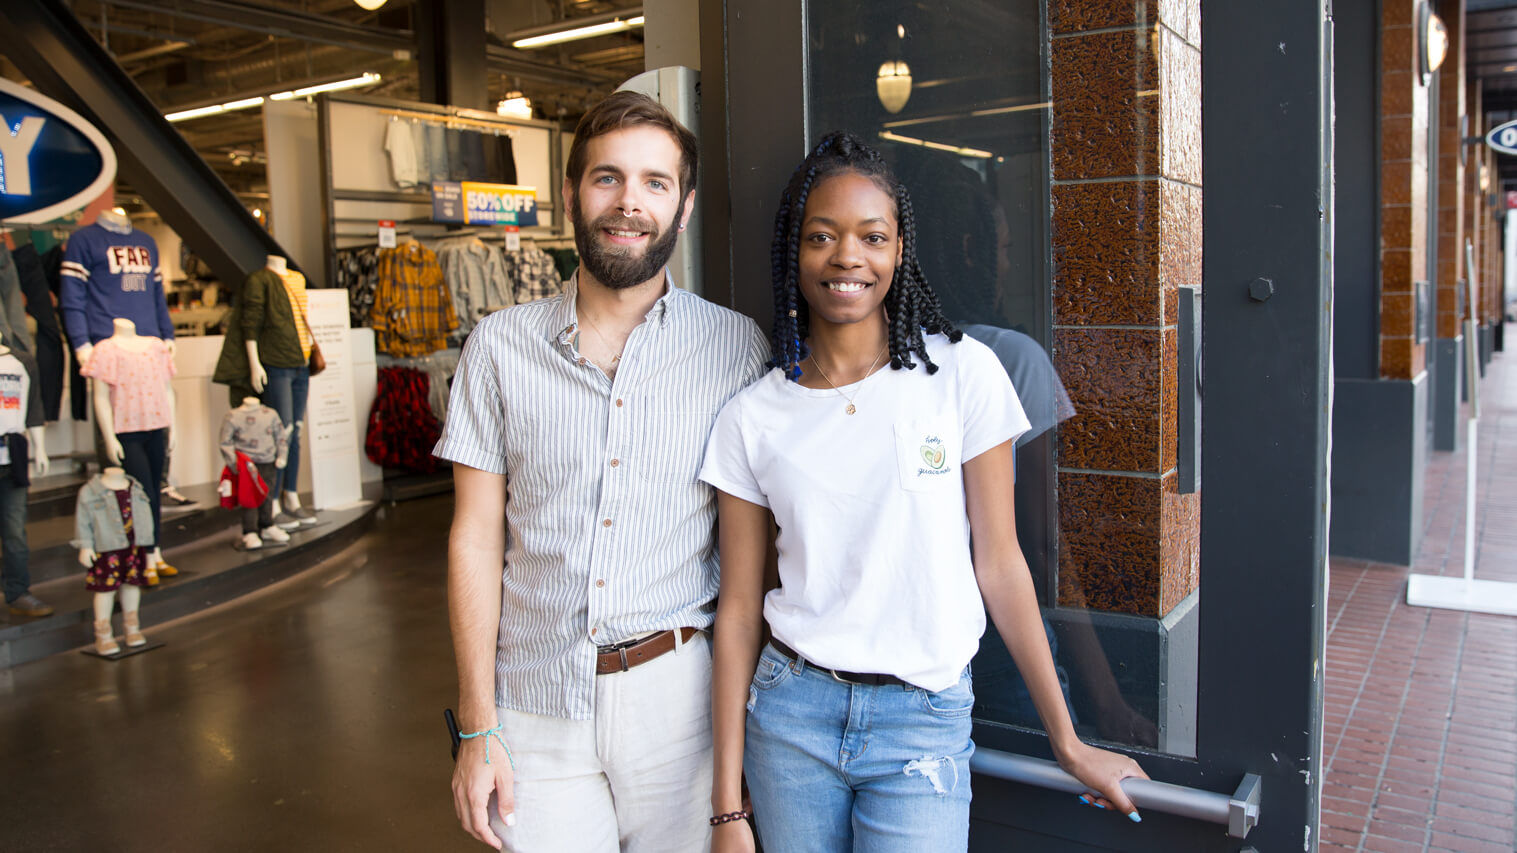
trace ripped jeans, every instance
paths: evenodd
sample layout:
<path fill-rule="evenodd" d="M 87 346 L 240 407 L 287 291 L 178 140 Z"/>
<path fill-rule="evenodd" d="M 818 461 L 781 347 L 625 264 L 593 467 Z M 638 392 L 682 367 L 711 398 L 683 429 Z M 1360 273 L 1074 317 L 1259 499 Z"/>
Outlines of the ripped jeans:
<path fill-rule="evenodd" d="M 767 645 L 761 655 L 750 693 L 744 766 L 760 840 L 766 853 L 907 853 L 964 851 L 967 847 L 970 797 L 971 715 L 974 699 L 967 666 L 957 684 L 937 693 L 914 688 L 858 685 L 837 681 L 828 671 L 791 660 Z"/>

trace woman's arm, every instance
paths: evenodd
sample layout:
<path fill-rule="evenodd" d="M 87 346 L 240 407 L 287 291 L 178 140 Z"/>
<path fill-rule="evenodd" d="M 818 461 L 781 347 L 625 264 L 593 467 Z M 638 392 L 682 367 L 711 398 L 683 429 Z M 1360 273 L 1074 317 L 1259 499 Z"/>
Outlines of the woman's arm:
<path fill-rule="evenodd" d="M 1078 739 L 1064 702 L 1029 571 L 1016 536 L 1013 491 L 1013 444 L 1006 442 L 966 462 L 963 467 L 976 577 L 983 599 L 1028 688 L 1060 766 L 1099 794 L 1117 810 L 1136 820 L 1136 809 L 1119 785 L 1127 777 L 1148 778 L 1135 761 L 1123 755 L 1091 747 Z"/>
<path fill-rule="evenodd" d="M 721 584 L 713 636 L 712 711 L 714 768 L 712 802 L 714 815 L 735 812 L 743 807 L 741 791 L 747 697 L 757 662 L 764 624 L 762 614 L 765 566 L 771 528 L 771 516 L 767 509 L 718 490 Z M 753 849 L 752 838 L 746 823 L 739 821 L 718 826 L 713 832 L 713 846 L 719 849 Z"/>

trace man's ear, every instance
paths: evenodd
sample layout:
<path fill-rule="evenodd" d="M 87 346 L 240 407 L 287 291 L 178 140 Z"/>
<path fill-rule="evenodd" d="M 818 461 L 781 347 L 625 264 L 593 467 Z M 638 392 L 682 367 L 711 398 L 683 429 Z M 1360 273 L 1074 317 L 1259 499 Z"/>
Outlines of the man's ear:
<path fill-rule="evenodd" d="M 571 218 L 574 216 L 575 204 L 575 189 L 569 178 L 565 176 L 562 186 L 561 195 L 564 201 L 565 211 Z"/>
<path fill-rule="evenodd" d="M 684 200 L 682 216 L 677 228 L 682 232 L 686 228 L 689 220 L 692 214 L 696 191 L 691 189 Z"/>

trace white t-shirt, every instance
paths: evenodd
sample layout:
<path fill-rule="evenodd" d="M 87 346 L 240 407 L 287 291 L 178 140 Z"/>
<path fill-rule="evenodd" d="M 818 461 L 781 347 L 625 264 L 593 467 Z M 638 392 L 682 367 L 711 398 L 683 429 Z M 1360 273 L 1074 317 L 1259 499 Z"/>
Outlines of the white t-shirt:
<path fill-rule="evenodd" d="M 780 530 L 777 542 L 781 587 L 766 595 L 763 613 L 775 636 L 810 661 L 831 669 L 890 674 L 933 692 L 951 687 L 976 651 L 986 620 L 971 560 L 962 463 L 1025 432 L 1030 426 L 1007 374 L 989 348 L 965 336 L 958 345 L 937 334 L 927 338 L 927 349 L 940 370 L 929 376 L 919 359 L 915 370 L 882 369 L 862 382 L 842 389 L 855 400 L 856 414 L 846 415 L 847 399 L 832 389 L 810 389 L 788 380 L 780 369 L 773 370 L 732 399 L 720 413 L 709 441 L 700 479 L 729 494 L 771 509 Z"/>

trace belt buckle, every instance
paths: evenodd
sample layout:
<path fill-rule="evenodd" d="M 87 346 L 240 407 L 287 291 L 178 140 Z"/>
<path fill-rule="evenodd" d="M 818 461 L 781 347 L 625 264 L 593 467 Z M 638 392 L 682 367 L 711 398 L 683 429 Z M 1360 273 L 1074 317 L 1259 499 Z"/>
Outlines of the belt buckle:
<path fill-rule="evenodd" d="M 629 671 L 630 668 L 628 663 L 626 651 L 627 646 L 619 646 L 617 650 L 620 658 L 621 670 L 623 672 Z"/>
<path fill-rule="evenodd" d="M 843 678 L 836 670 L 828 669 L 829 673 L 837 682 L 852 685 L 856 684 L 858 683 Z"/>

